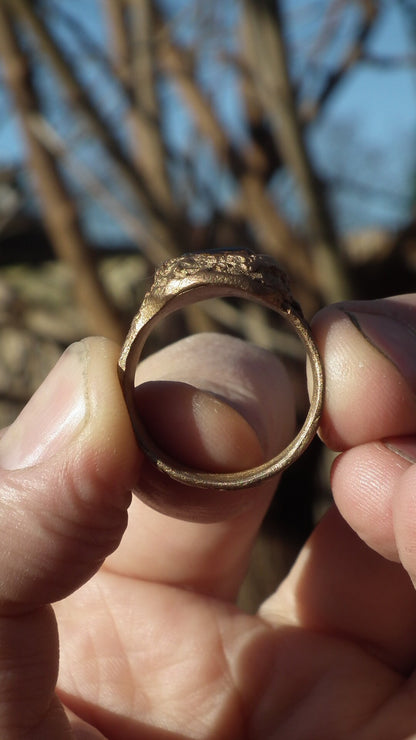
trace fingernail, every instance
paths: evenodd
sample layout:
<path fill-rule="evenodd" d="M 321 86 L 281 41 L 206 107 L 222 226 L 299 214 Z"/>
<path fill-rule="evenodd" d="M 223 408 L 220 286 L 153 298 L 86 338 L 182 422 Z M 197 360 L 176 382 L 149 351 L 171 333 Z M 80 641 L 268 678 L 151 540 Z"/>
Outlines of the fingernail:
<path fill-rule="evenodd" d="M 43 462 L 68 444 L 86 420 L 87 410 L 86 369 L 87 359 L 84 344 L 80 341 L 66 350 L 56 365 L 25 407 L 0 440 L 0 466 L 8 470 L 25 468 Z"/>
<path fill-rule="evenodd" d="M 396 367 L 409 384 L 412 390 L 416 391 L 416 314 L 414 324 L 394 316 L 369 312 L 359 311 L 352 312 L 343 307 L 341 310 L 345 313 L 364 338 Z"/>
<path fill-rule="evenodd" d="M 397 455 L 401 458 L 410 463 L 415 464 L 416 462 L 416 441 L 413 437 L 408 439 L 402 438 L 396 439 L 391 440 L 383 440 L 384 446 Z"/>

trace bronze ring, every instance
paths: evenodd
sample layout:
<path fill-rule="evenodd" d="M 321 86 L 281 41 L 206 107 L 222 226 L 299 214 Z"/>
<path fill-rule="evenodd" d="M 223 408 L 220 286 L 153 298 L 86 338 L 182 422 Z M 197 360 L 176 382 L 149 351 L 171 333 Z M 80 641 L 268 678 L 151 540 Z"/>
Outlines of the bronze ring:
<path fill-rule="evenodd" d="M 155 466 L 172 478 L 184 484 L 200 488 L 237 489 L 254 486 L 282 471 L 298 459 L 310 443 L 318 428 L 323 403 L 324 383 L 323 369 L 319 353 L 299 304 L 292 297 L 286 275 L 270 257 L 257 255 L 247 250 L 219 251 L 186 254 L 169 260 L 156 270 L 152 286 L 145 296 L 139 311 L 133 320 L 119 359 L 119 372 L 122 388 L 138 444 Z M 274 458 L 256 467 L 238 472 L 216 474 L 183 467 L 158 448 L 148 434 L 141 420 L 134 398 L 134 386 L 135 372 L 146 340 L 156 323 L 173 312 L 196 302 L 215 297 L 227 297 L 231 296 L 242 297 L 256 302 L 276 312 L 289 321 L 304 345 L 312 367 L 313 387 L 309 411 L 302 427 L 290 444 Z"/>

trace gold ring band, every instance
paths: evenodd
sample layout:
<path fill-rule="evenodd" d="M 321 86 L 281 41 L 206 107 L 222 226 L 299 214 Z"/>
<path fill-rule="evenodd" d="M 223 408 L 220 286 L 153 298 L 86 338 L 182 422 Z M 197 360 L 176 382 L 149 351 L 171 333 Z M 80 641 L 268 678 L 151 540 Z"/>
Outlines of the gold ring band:
<path fill-rule="evenodd" d="M 157 468 L 175 480 L 187 485 L 200 488 L 237 489 L 254 486 L 281 472 L 297 460 L 311 442 L 318 428 L 323 403 L 324 385 L 323 368 L 319 353 L 299 304 L 292 297 L 286 275 L 270 257 L 257 255 L 247 250 L 195 252 L 169 260 L 156 270 L 152 286 L 145 296 L 139 311 L 133 320 L 119 359 L 119 373 L 121 385 L 137 441 L 140 447 Z M 251 469 L 230 473 L 209 473 L 182 466 L 160 450 L 148 434 L 141 420 L 134 396 L 134 382 L 136 369 L 146 340 L 157 322 L 174 312 L 196 302 L 210 298 L 231 296 L 240 297 L 254 301 L 278 313 L 290 323 L 303 343 L 311 364 L 313 385 L 309 411 L 302 427 L 290 444 L 271 460 Z"/>

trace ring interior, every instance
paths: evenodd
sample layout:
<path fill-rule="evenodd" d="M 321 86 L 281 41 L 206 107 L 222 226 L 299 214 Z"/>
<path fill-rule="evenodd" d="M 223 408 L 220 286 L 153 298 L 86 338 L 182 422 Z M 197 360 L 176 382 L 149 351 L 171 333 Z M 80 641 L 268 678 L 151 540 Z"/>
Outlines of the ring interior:
<path fill-rule="evenodd" d="M 323 401 L 324 378 L 322 365 L 318 350 L 305 320 L 289 306 L 287 310 L 279 308 L 270 301 L 241 289 L 221 286 L 206 285 L 190 288 L 174 295 L 159 307 L 155 307 L 154 313 L 149 317 L 147 312 L 139 311 L 133 323 L 135 336 L 128 348 L 124 347 L 120 358 L 119 367 L 123 390 L 137 441 L 142 450 L 158 469 L 172 478 L 186 485 L 202 488 L 211 488 L 227 490 L 254 486 L 284 470 L 297 460 L 310 443 L 318 428 Z M 292 325 L 301 341 L 311 362 L 313 381 L 312 397 L 309 410 L 301 428 L 290 444 L 273 458 L 256 467 L 233 473 L 210 473 L 182 466 L 158 448 L 148 433 L 140 418 L 134 397 L 134 376 L 145 342 L 156 324 L 162 319 L 190 304 L 214 297 L 241 297 L 258 303 L 280 315 Z"/>

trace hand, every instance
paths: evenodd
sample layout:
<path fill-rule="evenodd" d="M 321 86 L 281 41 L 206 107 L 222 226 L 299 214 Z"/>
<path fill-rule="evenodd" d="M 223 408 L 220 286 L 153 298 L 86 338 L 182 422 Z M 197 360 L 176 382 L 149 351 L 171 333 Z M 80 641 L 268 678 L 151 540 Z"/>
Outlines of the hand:
<path fill-rule="evenodd" d="M 290 575 L 255 616 L 243 615 L 233 604 L 247 564 L 250 548 L 276 484 L 268 482 L 255 491 L 213 496 L 210 524 L 175 520 L 153 510 L 134 496 L 127 516 L 132 488 L 166 497 L 166 480 L 152 472 L 137 450 L 116 377 L 117 348 L 105 340 L 88 340 L 67 351 L 42 387 L 0 441 L 1 488 L 0 599 L 0 736 L 3 740 L 81 738 L 168 740 L 176 738 L 331 740 L 342 738 L 404 740 L 416 732 L 414 668 L 416 657 L 416 596 L 411 582 L 416 572 L 415 465 L 416 297 L 329 308 L 317 317 L 314 329 L 326 366 L 327 394 L 322 435 L 332 447 L 346 450 L 333 467 L 333 488 L 338 507 L 351 529 L 335 508 L 325 516 L 300 555 Z M 226 470 L 251 465 L 285 445 L 293 432 L 293 407 L 288 380 L 276 359 L 235 339 L 194 337 L 159 353 L 141 366 L 141 380 L 165 379 L 198 385 L 223 397 L 229 404 L 181 385 L 148 386 L 141 392 L 155 436 L 184 460 Z M 206 495 L 168 485 L 176 505 L 194 503 L 207 518 Z M 60 663 L 57 694 L 58 643 L 55 616 L 59 627 Z"/>

